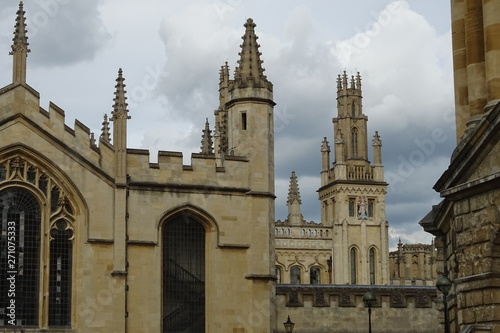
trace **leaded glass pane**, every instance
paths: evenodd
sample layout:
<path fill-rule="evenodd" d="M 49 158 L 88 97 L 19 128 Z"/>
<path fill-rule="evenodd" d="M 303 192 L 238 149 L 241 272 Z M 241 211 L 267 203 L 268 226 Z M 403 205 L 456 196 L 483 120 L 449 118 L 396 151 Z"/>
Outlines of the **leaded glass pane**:
<path fill-rule="evenodd" d="M 203 226 L 191 218 L 180 214 L 176 219 L 167 222 L 163 230 L 163 332 L 173 333 L 177 332 L 194 333 L 205 333 L 205 231 Z"/>
<path fill-rule="evenodd" d="M 0 296 L 0 326 L 16 325 L 21 326 L 34 326 L 38 324 L 39 286 L 39 258 L 41 218 L 39 205 L 35 198 L 28 192 L 22 189 L 8 189 L 0 192 L 1 233 L 0 242 Z M 15 311 L 15 323 L 10 314 Z M 16 310 L 12 310 L 13 304 Z"/>

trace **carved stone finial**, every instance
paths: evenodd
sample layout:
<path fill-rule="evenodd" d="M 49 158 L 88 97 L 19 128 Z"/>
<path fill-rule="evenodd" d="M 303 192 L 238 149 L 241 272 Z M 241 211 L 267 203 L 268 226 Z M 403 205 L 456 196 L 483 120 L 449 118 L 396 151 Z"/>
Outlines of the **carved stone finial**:
<path fill-rule="evenodd" d="M 331 150 L 329 144 L 327 140 L 327 137 L 324 137 L 324 139 L 322 143 L 321 150 L 321 152 L 330 152 Z"/>
<path fill-rule="evenodd" d="M 105 141 L 109 143 L 111 142 L 111 138 L 110 131 L 109 123 L 107 114 L 104 114 L 104 120 L 102 123 L 103 127 L 101 129 L 101 133 L 100 138 Z"/>
<path fill-rule="evenodd" d="M 208 119 L 207 117 L 204 130 L 202 130 L 201 151 L 202 154 L 213 154 L 213 142 L 211 132 L 209 125 Z"/>
<path fill-rule="evenodd" d="M 125 79 L 123 77 L 123 72 L 121 67 L 118 72 L 118 76 L 116 80 L 117 84 L 116 83 L 115 88 L 116 88 L 111 121 L 121 118 L 130 119 L 128 112 L 129 112 L 127 108 L 128 104 L 126 103 L 127 97 L 125 96 L 126 92 L 125 88 L 126 86 L 124 83 Z"/>
<path fill-rule="evenodd" d="M 288 195 L 287 201 L 287 205 L 289 205 L 296 201 L 300 204 L 302 203 L 301 201 L 297 178 L 296 175 L 294 171 L 292 171 L 290 179 Z"/>
<path fill-rule="evenodd" d="M 28 43 L 26 19 L 24 15 L 25 13 L 23 7 L 23 3 L 21 0 L 17 14 L 14 35 L 12 49 L 10 55 L 17 53 L 28 53 L 32 51 L 28 47 L 29 43 Z"/>
<path fill-rule="evenodd" d="M 375 132 L 372 142 L 372 146 L 382 146 L 382 142 L 378 133 L 378 131 L 375 131 Z"/>
<path fill-rule="evenodd" d="M 14 56 L 13 67 L 13 83 L 26 83 L 26 68 L 27 60 L 26 62 L 27 54 L 30 52 L 27 34 L 26 24 L 25 22 L 26 20 L 24 16 L 25 12 L 23 8 L 23 3 L 21 0 L 17 14 L 14 35 L 12 49 L 9 54 Z"/>

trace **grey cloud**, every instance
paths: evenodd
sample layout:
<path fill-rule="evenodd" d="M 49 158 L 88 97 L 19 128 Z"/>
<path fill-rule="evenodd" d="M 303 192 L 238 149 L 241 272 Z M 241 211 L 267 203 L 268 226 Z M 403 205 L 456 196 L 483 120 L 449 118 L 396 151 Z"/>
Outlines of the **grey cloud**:
<path fill-rule="evenodd" d="M 53 0 L 27 2 L 24 7 L 26 14 L 30 47 L 33 51 L 30 62 L 36 66 L 65 66 L 93 59 L 111 40 L 111 36 L 101 19 L 98 7 L 102 0 L 71 1 L 67 0 Z"/>

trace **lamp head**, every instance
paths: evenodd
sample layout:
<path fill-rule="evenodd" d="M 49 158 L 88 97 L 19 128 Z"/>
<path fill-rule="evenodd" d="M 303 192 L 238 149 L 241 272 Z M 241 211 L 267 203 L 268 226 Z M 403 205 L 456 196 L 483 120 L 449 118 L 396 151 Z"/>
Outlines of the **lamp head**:
<path fill-rule="evenodd" d="M 290 316 L 288 316 L 287 321 L 284 323 L 283 324 L 285 328 L 286 333 L 292 333 L 293 331 L 294 326 L 295 324 L 290 320 Z"/>
<path fill-rule="evenodd" d="M 439 291 L 444 295 L 447 296 L 452 286 L 452 282 L 447 276 L 443 275 L 436 280 L 436 286 Z"/>
<path fill-rule="evenodd" d="M 363 296 L 363 301 L 365 305 L 365 307 L 371 308 L 377 301 L 377 300 L 374 294 L 371 291 L 367 291 Z"/>

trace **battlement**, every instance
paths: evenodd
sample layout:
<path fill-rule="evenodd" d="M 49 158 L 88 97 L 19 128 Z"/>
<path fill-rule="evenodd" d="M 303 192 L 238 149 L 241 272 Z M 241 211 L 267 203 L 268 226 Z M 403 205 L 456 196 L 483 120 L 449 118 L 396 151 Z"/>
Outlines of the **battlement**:
<path fill-rule="evenodd" d="M 424 332 L 436 332 L 442 306 L 438 304 L 438 293 L 435 287 L 379 286 L 320 285 L 287 285 L 279 284 L 276 288 L 277 317 L 284 322 L 288 315 L 295 324 L 295 328 L 299 331 L 322 333 L 341 332 L 366 332 L 368 328 L 368 320 L 367 309 L 364 305 L 362 300 L 364 293 L 370 291 L 376 296 L 376 302 L 372 309 L 372 316 L 377 319 L 372 321 L 373 331 L 378 332 L 394 333 L 405 332 L 411 333 Z"/>
<path fill-rule="evenodd" d="M 0 89 L 0 124 L 15 120 L 16 123 L 22 124 L 25 129 L 30 132 L 45 133 L 44 140 L 54 143 L 56 146 L 80 159 L 84 159 L 88 163 L 100 169 L 106 173 L 112 174 L 113 162 L 112 158 L 113 154 L 113 147 L 109 144 L 103 144 L 100 142 L 98 147 L 89 127 L 88 127 L 76 119 L 73 128 L 65 124 L 65 111 L 52 102 L 49 103 L 48 111 L 40 106 L 40 96 L 38 92 L 26 84 L 23 83 L 19 84 L 12 84 Z M 15 137 L 22 139 L 27 137 L 20 134 L 21 130 L 17 128 Z"/>
<path fill-rule="evenodd" d="M 218 167 L 216 163 L 216 157 L 212 154 L 191 153 L 191 164 L 186 166 L 183 162 L 183 152 L 161 151 L 158 152 L 158 162 L 154 163 L 150 163 L 149 151 L 142 149 L 127 149 L 127 155 L 128 173 L 131 183 L 137 185 L 141 184 L 145 186 L 149 184 L 149 186 L 170 185 L 186 186 L 187 187 L 195 185 L 199 187 L 235 188 L 250 190 L 249 178 L 245 176 L 249 171 L 249 161 L 246 157 L 238 156 L 225 156 L 224 167 Z"/>

